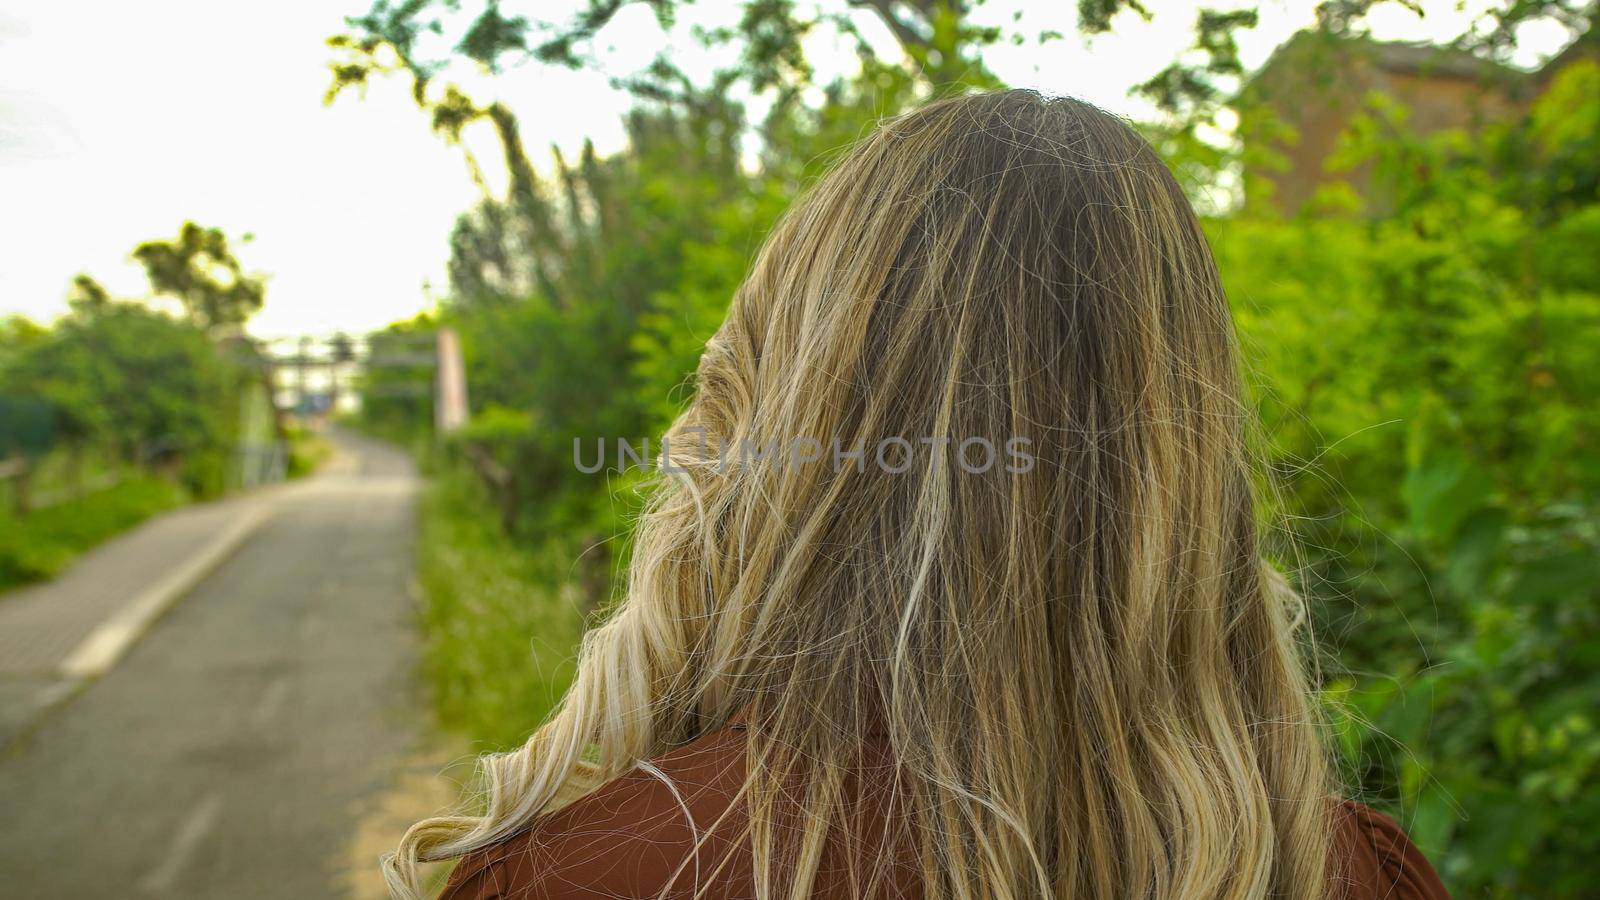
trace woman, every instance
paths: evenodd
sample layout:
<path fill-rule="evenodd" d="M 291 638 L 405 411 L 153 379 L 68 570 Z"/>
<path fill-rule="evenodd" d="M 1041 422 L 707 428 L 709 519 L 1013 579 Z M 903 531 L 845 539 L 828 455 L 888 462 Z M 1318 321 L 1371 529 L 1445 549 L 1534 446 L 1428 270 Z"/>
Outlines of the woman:
<path fill-rule="evenodd" d="M 445 897 L 1442 898 L 1438 878 L 1390 819 L 1336 797 L 1296 636 L 1299 603 L 1263 558 L 1250 430 L 1229 312 L 1203 234 L 1180 189 L 1148 145 L 1122 121 L 1080 102 L 1009 90 L 942 101 L 888 123 L 840 163 L 776 227 L 700 363 L 695 400 L 667 436 L 661 488 L 639 526 L 625 603 L 584 641 L 578 675 L 561 709 L 520 750 L 486 759 L 485 814 L 431 819 L 414 826 L 385 867 L 396 896 L 418 896 L 417 860 L 459 858 Z"/>

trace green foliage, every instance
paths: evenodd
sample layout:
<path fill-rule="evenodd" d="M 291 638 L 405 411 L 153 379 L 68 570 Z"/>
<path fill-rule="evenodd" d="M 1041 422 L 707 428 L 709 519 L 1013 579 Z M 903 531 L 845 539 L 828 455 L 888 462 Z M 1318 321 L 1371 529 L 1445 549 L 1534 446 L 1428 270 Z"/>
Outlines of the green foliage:
<path fill-rule="evenodd" d="M 13 351 L 0 375 L 0 392 L 44 403 L 52 410 L 53 440 L 69 445 L 111 447 L 128 463 L 163 467 L 181 476 L 195 493 L 210 494 L 224 489 L 224 467 L 233 449 L 241 391 L 254 377 L 231 353 L 213 343 L 201 329 L 135 303 L 108 303 L 93 307 L 83 306 L 44 334 L 28 338 L 26 345 Z"/>
<path fill-rule="evenodd" d="M 16 317 L 0 322 L 0 422 L 7 426 L 0 438 L 0 456 L 18 453 L 40 458 L 58 446 L 76 457 L 107 449 L 121 462 L 177 478 L 190 493 L 206 497 L 226 490 L 247 399 L 265 402 L 264 364 L 253 344 L 239 334 L 239 327 L 263 304 L 265 281 L 245 273 L 222 231 L 185 222 L 174 240 L 142 242 L 131 255 L 145 267 L 153 294 L 179 300 L 185 317 L 176 319 L 141 303 L 119 301 L 86 273 L 74 277 L 68 297 L 71 313 L 47 329 Z M 26 472 L 12 490 L 26 500 L 29 490 Z"/>
<path fill-rule="evenodd" d="M 246 274 L 233 254 L 227 238 L 220 229 L 203 227 L 186 221 L 173 241 L 146 241 L 135 248 L 133 255 L 145 268 L 154 293 L 173 297 L 181 302 L 190 320 L 202 329 L 213 330 L 240 326 L 263 305 L 265 294 L 264 279 Z M 104 291 L 81 275 L 80 290 L 91 304 L 104 304 L 109 301 Z"/>
<path fill-rule="evenodd" d="M 0 460 L 12 460 L 17 457 L 32 458 L 43 456 L 51 448 L 54 413 L 54 408 L 47 402 L 35 396 L 0 395 Z"/>
<path fill-rule="evenodd" d="M 401 443 L 409 443 L 412 435 L 428 428 L 434 417 L 432 383 L 437 323 L 425 314 L 407 321 L 395 323 L 368 336 L 368 353 L 361 381 L 357 386 L 362 398 L 360 425 L 368 431 Z"/>
<path fill-rule="evenodd" d="M 1508 187 L 1531 202 L 1545 218 L 1589 213 L 1588 236 L 1593 237 L 1593 217 L 1596 204 L 1600 204 L 1600 174 L 1594 162 L 1600 155 L 1600 106 L 1592 99 L 1600 94 L 1600 63 L 1594 57 L 1574 61 L 1558 73 L 1533 111 L 1527 130 L 1502 134 L 1499 143 L 1499 163 L 1511 183 Z M 1590 242 L 1580 256 L 1593 260 L 1595 243 Z"/>
<path fill-rule="evenodd" d="M 577 600 L 562 584 L 577 550 L 570 542 L 552 541 L 533 550 L 503 533 L 482 487 L 459 468 L 445 468 L 432 478 L 422 502 L 419 570 L 423 596 L 422 621 L 425 640 L 425 667 L 443 723 L 497 750 L 517 746 L 559 700 L 572 677 L 575 649 L 584 624 Z"/>
<path fill-rule="evenodd" d="M 298 478 L 313 474 L 329 457 L 333 451 L 332 445 L 318 432 L 303 426 L 294 425 L 287 428 L 288 459 L 286 469 L 287 478 Z"/>
<path fill-rule="evenodd" d="M 18 517 L 8 508 L 0 509 L 0 590 L 52 577 L 83 552 L 154 514 L 182 503 L 187 497 L 182 490 L 167 480 L 140 475 L 123 481 L 114 486 Z"/>
<path fill-rule="evenodd" d="M 698 84 L 666 54 L 659 55 L 643 70 L 615 80 L 645 99 L 719 96 L 738 85 L 757 95 L 775 94 L 780 105 L 812 82 L 815 74 L 804 53 L 804 40 L 826 27 L 855 42 L 859 56 L 872 61 L 880 52 L 866 36 L 866 18 L 874 18 L 936 94 L 968 86 L 1000 86 L 984 67 L 983 51 L 1003 42 L 1026 43 L 1029 34 L 982 23 L 983 0 L 829 0 L 805 5 L 786 0 L 743 0 L 723 7 L 719 23 L 697 28 L 694 36 L 709 50 L 736 49 L 731 62 Z M 468 61 L 481 71 L 496 73 L 529 61 L 571 68 L 600 65 L 592 46 L 630 0 L 586 0 L 572 17 L 560 21 L 504 14 L 500 0 L 374 0 L 366 14 L 346 18 L 347 31 L 327 40 L 336 57 L 326 98 L 330 102 L 348 88 L 365 89 L 374 76 L 398 71 L 410 77 L 415 102 L 436 112 L 460 108 L 465 95 L 452 83 L 430 97 L 430 86 L 446 77 L 453 60 Z M 1210 117 L 1241 76 L 1237 32 L 1257 26 L 1256 9 L 1201 9 L 1195 12 L 1195 45 L 1137 89 L 1166 112 Z M 1532 23 L 1553 22 L 1581 33 L 1593 11 L 1590 0 L 1517 0 L 1485 9 L 1456 43 L 1489 56 L 1506 56 L 1514 47 L 1517 30 Z M 1345 38 L 1364 33 L 1366 17 L 1377 7 L 1400 7 L 1420 17 L 1426 13 L 1419 0 L 1321 0 L 1314 9 L 1321 31 Z M 1077 29 L 1085 37 L 1109 32 L 1123 15 L 1145 21 L 1174 14 L 1160 5 L 1131 0 L 1077 0 Z M 650 9 L 660 27 L 670 29 L 684 0 L 631 0 Z M 1056 31 L 1035 35 L 1041 42 L 1061 37 Z"/>
<path fill-rule="evenodd" d="M 1591 260 L 1598 221 L 1592 197 L 1568 190 L 1527 190 L 1576 158 L 1559 140 L 1530 141 L 1520 124 L 1474 142 L 1448 132 L 1421 141 L 1404 131 L 1404 111 L 1375 97 L 1371 112 L 1346 135 L 1345 163 L 1371 165 L 1382 216 L 1353 211 L 1291 221 L 1241 217 L 1211 223 L 1210 231 L 1253 369 L 1273 456 L 1300 551 L 1293 561 L 1314 601 L 1329 679 L 1327 695 L 1350 784 L 1362 797 L 1398 812 L 1457 892 L 1501 896 L 1579 896 L 1592 884 L 1600 790 L 1600 627 L 1600 457 L 1591 408 L 1600 391 L 1600 279 Z M 1600 92 L 1578 99 L 1558 81 L 1529 116 L 1534 130 L 1561 105 L 1579 122 L 1600 111 Z M 1562 138 L 1581 145 L 1592 136 L 1575 130 Z"/>
<path fill-rule="evenodd" d="M 236 337 L 217 340 L 218 325 L 236 325 L 260 302 L 260 288 L 238 274 L 219 232 L 204 232 L 186 224 L 180 244 L 190 240 L 195 250 L 180 262 L 173 245 L 144 244 L 135 252 L 148 267 L 154 288 L 180 293 L 189 304 L 189 318 L 182 321 L 137 303 L 119 302 L 87 274 L 75 278 L 70 295 L 71 313 L 49 328 L 13 318 L 0 324 L 0 458 L 15 457 L 0 518 L 0 588 L 53 575 L 84 550 L 156 512 L 194 496 L 214 495 L 228 488 L 244 399 L 264 391 L 254 347 Z M 224 285 L 215 268 L 232 272 L 235 278 Z M 110 488 L 91 490 L 107 478 L 115 482 Z M 101 466 L 91 482 L 89 462 Z"/>
<path fill-rule="evenodd" d="M 697 82 L 664 53 L 642 70 L 616 79 L 618 85 L 651 100 L 717 97 L 740 85 L 755 94 L 775 94 L 781 105 L 811 83 L 815 74 L 804 54 L 803 40 L 826 26 L 856 43 L 858 53 L 868 61 L 878 54 L 863 33 L 863 17 L 877 18 L 930 86 L 943 91 L 961 84 L 998 86 L 984 68 L 978 51 L 1003 39 L 1002 29 L 975 22 L 969 0 L 901 4 L 871 0 L 834 0 L 805 6 L 787 0 L 747 0 L 721 9 L 721 22 L 697 28 L 694 37 L 708 49 L 734 48 L 733 64 L 717 68 L 708 78 Z M 502 14 L 499 0 L 463 4 L 455 0 L 374 0 L 367 14 L 346 18 L 347 31 L 327 40 L 337 59 L 328 66 L 333 77 L 324 99 L 330 103 L 348 88 L 364 89 L 377 76 L 396 72 L 411 78 L 412 96 L 419 106 L 452 119 L 473 105 L 453 82 L 433 91 L 457 58 L 492 73 L 530 61 L 573 68 L 596 64 L 589 47 L 629 0 L 588 0 L 569 21 L 542 21 Z M 671 28 L 682 0 L 632 0 L 651 9 L 662 28 Z"/>

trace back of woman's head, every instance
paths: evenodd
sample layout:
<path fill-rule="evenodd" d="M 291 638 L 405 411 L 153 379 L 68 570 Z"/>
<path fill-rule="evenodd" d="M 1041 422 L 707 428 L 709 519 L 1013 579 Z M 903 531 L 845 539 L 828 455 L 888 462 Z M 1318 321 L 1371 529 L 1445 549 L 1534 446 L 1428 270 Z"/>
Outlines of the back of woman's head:
<path fill-rule="evenodd" d="M 1182 192 L 1147 144 L 1121 120 L 1076 101 L 1011 90 L 941 101 L 884 124 L 796 204 L 771 235 L 700 364 L 695 399 L 668 436 L 663 481 L 637 532 L 626 600 L 586 641 L 578 678 L 562 709 L 521 751 L 487 761 L 492 802 L 487 818 L 425 822 L 406 841 L 432 856 L 452 855 L 509 834 L 566 797 L 748 710 L 753 723 L 745 803 L 760 878 L 773 897 L 802 896 L 826 841 L 850 820 L 850 776 L 869 734 L 884 742 L 928 897 L 1232 897 L 1323 893 L 1330 787 L 1290 626 L 1292 597 L 1261 559 L 1249 435 L 1229 312 L 1202 232 Z"/>

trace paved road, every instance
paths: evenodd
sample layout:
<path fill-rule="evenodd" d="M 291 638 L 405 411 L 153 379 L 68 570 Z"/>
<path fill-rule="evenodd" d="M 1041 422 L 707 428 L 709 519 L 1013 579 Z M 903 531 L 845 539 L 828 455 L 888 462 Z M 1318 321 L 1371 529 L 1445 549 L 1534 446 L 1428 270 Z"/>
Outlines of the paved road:
<path fill-rule="evenodd" d="M 321 474 L 273 494 L 273 512 L 246 543 L 155 624 L 118 665 L 47 716 L 0 755 L 0 896 L 21 898 L 178 897 L 333 897 L 349 894 L 352 838 L 417 747 L 425 718 L 415 683 L 416 648 L 408 588 L 412 566 L 414 477 L 408 461 L 394 449 L 346 435 L 334 435 L 340 453 Z"/>

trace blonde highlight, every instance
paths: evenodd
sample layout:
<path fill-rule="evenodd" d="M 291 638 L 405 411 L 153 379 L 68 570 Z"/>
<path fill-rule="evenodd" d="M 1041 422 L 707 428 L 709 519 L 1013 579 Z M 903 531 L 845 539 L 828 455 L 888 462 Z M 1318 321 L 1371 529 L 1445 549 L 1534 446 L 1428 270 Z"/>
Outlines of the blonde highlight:
<path fill-rule="evenodd" d="M 576 680 L 560 708 L 519 750 L 484 758 L 485 809 L 418 822 L 384 866 L 394 896 L 419 897 L 418 861 L 452 858 L 507 838 L 600 785 L 748 712 L 747 774 L 738 804 L 762 898 L 806 898 L 831 840 L 856 828 L 850 784 L 866 734 L 882 734 L 893 770 L 895 820 L 904 821 L 926 898 L 1323 896 L 1328 892 L 1332 786 L 1296 629 L 1298 599 L 1263 557 L 1251 424 L 1226 300 L 1200 226 L 1177 184 L 1144 140 L 1121 120 L 1079 101 L 1010 90 L 939 101 L 883 125 L 797 203 L 769 237 L 700 363 L 694 400 L 667 435 L 672 458 L 637 529 L 625 597 L 611 618 L 584 637 Z M 691 432 L 710 435 L 711 445 L 808 437 L 853 446 L 894 436 L 928 440 L 928 453 L 904 473 L 873 466 L 780 466 L 767 459 L 724 465 Z M 950 438 L 1027 439 L 1034 467 L 964 470 Z M 856 895 L 887 891 L 890 871 L 857 840 L 843 842 Z M 703 887 L 713 873 L 679 873 Z"/>

